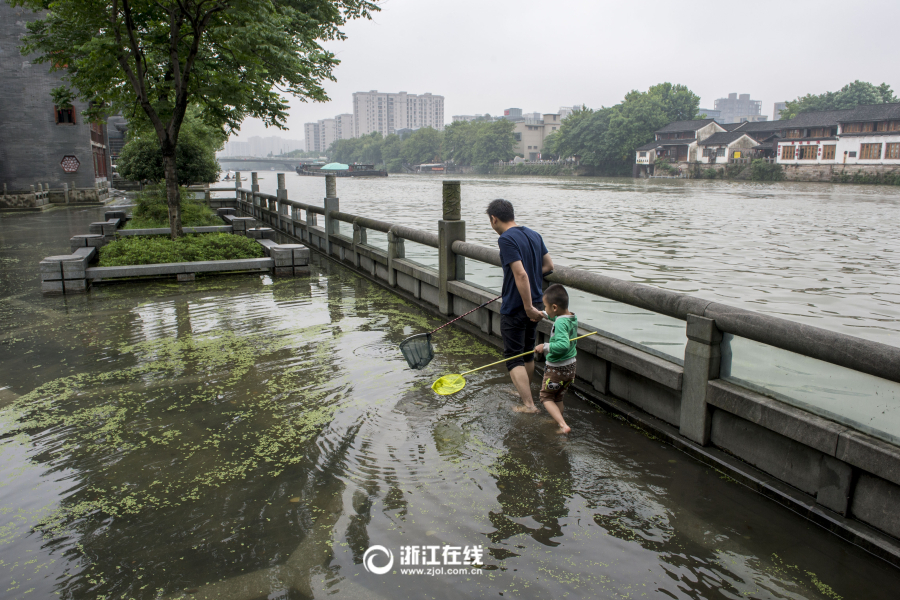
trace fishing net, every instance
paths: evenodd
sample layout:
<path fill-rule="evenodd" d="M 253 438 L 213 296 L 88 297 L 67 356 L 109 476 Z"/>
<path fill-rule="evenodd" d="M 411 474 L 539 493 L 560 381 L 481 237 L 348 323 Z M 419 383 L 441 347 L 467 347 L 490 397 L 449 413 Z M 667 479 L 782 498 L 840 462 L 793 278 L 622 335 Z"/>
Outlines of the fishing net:
<path fill-rule="evenodd" d="M 431 342 L 432 333 L 425 333 L 412 336 L 402 341 L 399 347 L 410 368 L 415 369 L 421 369 L 428 365 L 434 357 L 434 351 Z"/>
<path fill-rule="evenodd" d="M 440 395 L 450 395 L 462 390 L 466 383 L 462 375 L 456 374 L 450 374 L 442 377 L 435 381 L 432 387 L 434 392 Z"/>

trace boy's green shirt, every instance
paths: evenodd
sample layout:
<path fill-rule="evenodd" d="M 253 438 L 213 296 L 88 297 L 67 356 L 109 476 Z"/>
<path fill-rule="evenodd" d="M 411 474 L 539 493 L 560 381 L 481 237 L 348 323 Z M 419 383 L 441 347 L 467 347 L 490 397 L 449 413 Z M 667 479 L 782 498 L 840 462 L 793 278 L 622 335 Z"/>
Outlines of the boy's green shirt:
<path fill-rule="evenodd" d="M 559 365 L 559 363 L 570 364 L 575 361 L 577 353 L 576 343 L 569 340 L 577 336 L 578 320 L 575 314 L 559 316 L 550 319 L 553 324 L 551 330 L 551 336 L 549 341 L 545 346 L 546 359 L 548 364 Z"/>

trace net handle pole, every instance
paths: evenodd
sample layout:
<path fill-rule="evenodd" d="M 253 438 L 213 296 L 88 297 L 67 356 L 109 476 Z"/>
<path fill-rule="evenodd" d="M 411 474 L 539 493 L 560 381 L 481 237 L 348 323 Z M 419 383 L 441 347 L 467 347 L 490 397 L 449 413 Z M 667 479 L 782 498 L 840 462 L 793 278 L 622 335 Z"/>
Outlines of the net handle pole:
<path fill-rule="evenodd" d="M 499 361 L 470 370 L 460 374 L 461 376 L 483 369 L 503 363 L 516 358 L 523 357 L 534 352 L 534 349 L 529 351 L 515 356 L 505 358 Z M 585 337 L 596 334 L 596 331 L 573 338 L 568 341 L 572 342 Z"/>
<path fill-rule="evenodd" d="M 429 333 L 432 334 L 449 325 L 476 311 L 501 298 L 503 296 L 498 296 L 482 304 L 444 324 L 440 326 L 434 330 Z"/>

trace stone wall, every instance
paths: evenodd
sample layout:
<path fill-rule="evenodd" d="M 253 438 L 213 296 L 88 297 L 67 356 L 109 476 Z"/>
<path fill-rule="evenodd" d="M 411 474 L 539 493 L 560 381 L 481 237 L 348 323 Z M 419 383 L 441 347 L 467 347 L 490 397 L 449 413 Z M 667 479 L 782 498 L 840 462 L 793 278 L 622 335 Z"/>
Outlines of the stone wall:
<path fill-rule="evenodd" d="M 84 103 L 75 102 L 76 124 L 57 124 L 50 91 L 62 84 L 61 73 L 50 73 L 48 64 L 34 64 L 34 56 L 23 56 L 19 49 L 21 39 L 27 32 L 26 24 L 41 16 L 26 8 L 10 6 L 6 0 L 0 0 L 0 105 L 0 184 L 5 183 L 10 191 L 28 190 L 37 182 L 50 185 L 51 190 L 62 189 L 64 183 L 71 189 L 94 190 L 95 182 L 90 126 L 80 113 L 86 107 Z M 59 163 L 68 155 L 76 156 L 81 165 L 75 173 L 65 173 Z"/>
<path fill-rule="evenodd" d="M 880 165 L 798 165 L 782 164 L 785 180 L 792 181 L 815 181 L 828 182 L 839 181 L 843 178 L 852 180 L 854 176 L 864 176 L 878 180 L 887 175 L 892 174 L 900 178 L 900 167 Z"/>

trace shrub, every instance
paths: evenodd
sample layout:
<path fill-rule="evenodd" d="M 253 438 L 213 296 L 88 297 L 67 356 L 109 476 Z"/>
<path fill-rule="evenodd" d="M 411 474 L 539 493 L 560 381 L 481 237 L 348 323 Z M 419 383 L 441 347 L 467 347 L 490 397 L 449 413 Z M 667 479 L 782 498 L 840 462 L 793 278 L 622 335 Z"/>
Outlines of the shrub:
<path fill-rule="evenodd" d="M 700 174 L 700 178 L 705 179 L 715 179 L 719 176 L 719 171 L 714 168 L 708 168 L 703 170 Z"/>
<path fill-rule="evenodd" d="M 676 169 L 670 164 L 664 160 L 659 159 L 655 161 L 655 171 L 660 171 L 665 174 L 672 175 Z"/>
<path fill-rule="evenodd" d="M 218 260 L 230 260 L 263 257 L 264 253 L 261 245 L 253 239 L 226 233 L 189 235 L 174 241 L 165 236 L 136 236 L 124 237 L 110 243 L 100 249 L 100 266 L 120 266 Z"/>
<path fill-rule="evenodd" d="M 126 224 L 126 229 L 159 228 L 169 227 L 168 208 L 165 187 L 161 185 L 147 188 L 136 196 L 136 205 L 132 214 L 133 218 Z M 223 225 L 222 220 L 202 201 L 191 198 L 192 193 L 181 187 L 180 191 L 181 201 L 181 218 L 183 227 Z"/>
<path fill-rule="evenodd" d="M 767 162 L 763 159 L 754 159 L 751 163 L 750 167 L 751 171 L 751 179 L 754 181 L 781 181 L 784 176 L 782 165 Z"/>

